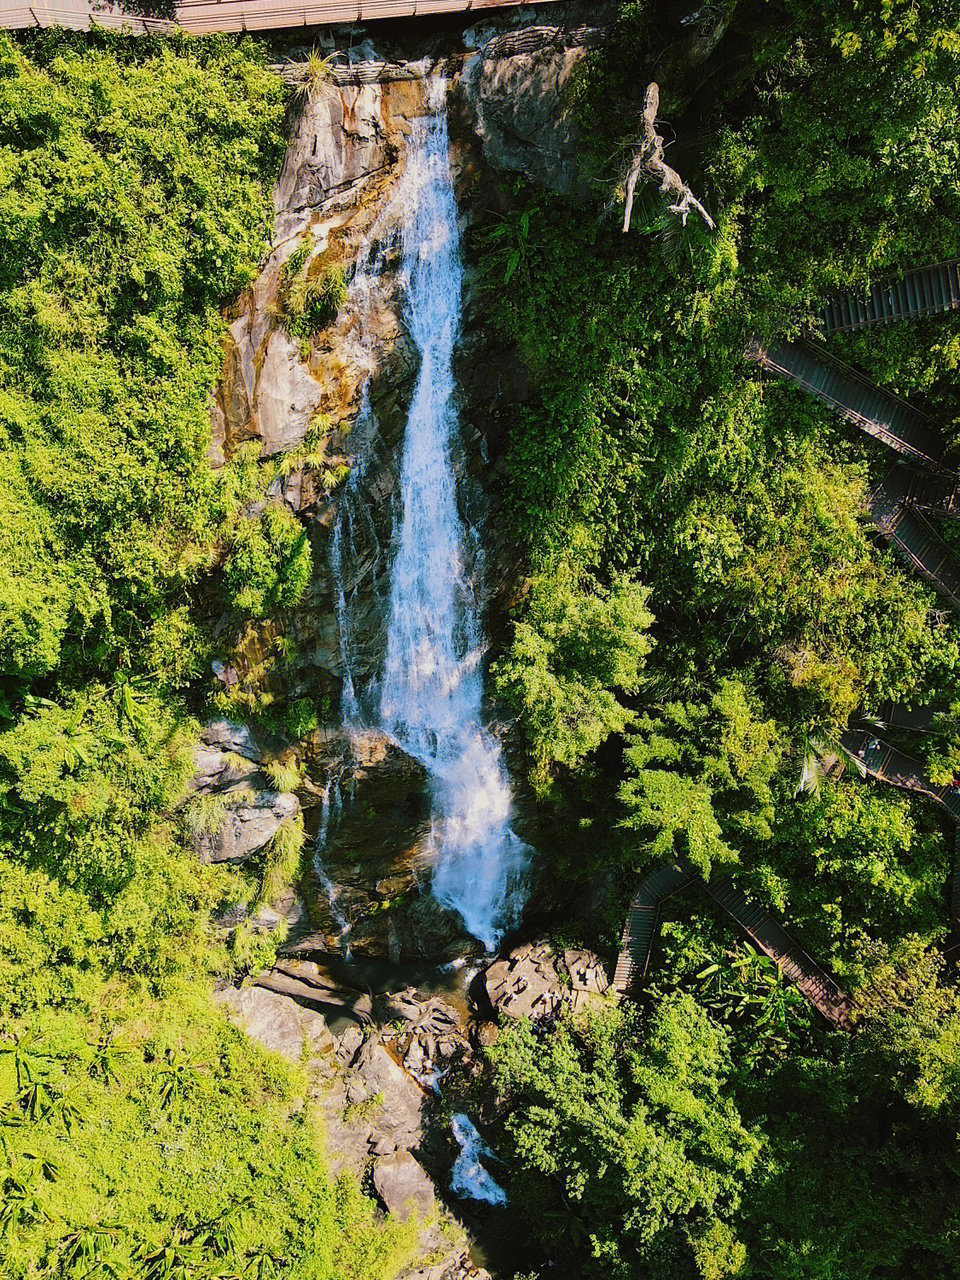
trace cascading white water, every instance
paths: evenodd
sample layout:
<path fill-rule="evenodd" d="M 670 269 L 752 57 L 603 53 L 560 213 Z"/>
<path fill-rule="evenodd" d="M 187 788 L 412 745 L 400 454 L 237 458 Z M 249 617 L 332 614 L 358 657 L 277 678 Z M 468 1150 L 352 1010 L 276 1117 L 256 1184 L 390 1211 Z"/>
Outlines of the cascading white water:
<path fill-rule="evenodd" d="M 342 805 L 342 797 L 338 779 L 330 779 L 322 794 L 320 823 L 315 843 L 313 863 L 316 876 L 327 895 L 332 917 L 339 928 L 339 935 L 345 958 L 349 960 L 351 954 L 349 940 L 352 925 L 339 905 L 340 887 L 333 883 L 323 866 L 323 855 L 330 835 L 339 822 Z"/>
<path fill-rule="evenodd" d="M 401 248 L 401 282 L 406 292 L 405 323 L 421 357 L 404 439 L 400 494 L 394 531 L 386 651 L 380 679 L 361 689 L 357 684 L 350 591 L 345 586 L 345 564 L 364 545 L 376 545 L 376 533 L 362 488 L 365 451 L 341 494 L 331 550 L 343 673 L 342 713 L 348 729 L 375 722 L 427 767 L 435 786 L 433 894 L 461 914 L 468 929 L 491 950 L 522 909 L 530 851 L 510 828 L 511 797 L 498 743 L 481 722 L 483 637 L 467 553 L 475 553 L 476 530 L 467 530 L 458 512 L 454 457 L 459 435 L 453 364 L 460 324 L 463 279 L 457 212 L 450 168 L 444 82 L 437 80 L 432 97 L 433 114 L 417 123 L 405 172 L 362 254 L 350 289 L 361 318 L 357 359 L 373 372 L 377 364 L 365 330 L 379 303 L 381 278 Z M 356 429 L 361 440 L 376 436 L 367 385 Z"/>
<path fill-rule="evenodd" d="M 458 1112 L 452 1118 L 452 1132 L 461 1149 L 451 1172 L 451 1189 L 461 1197 L 480 1200 L 493 1205 L 506 1205 L 508 1198 L 506 1193 L 483 1165 L 482 1160 L 496 1158 L 493 1152 L 467 1115 Z"/>
<path fill-rule="evenodd" d="M 438 84 L 435 113 L 419 123 L 403 185 L 402 249 L 406 290 L 405 323 L 421 357 L 406 428 L 401 469 L 401 505 L 395 536 L 386 655 L 380 698 L 380 725 L 427 768 L 434 783 L 436 860 L 432 888 L 438 900 L 460 912 L 468 929 L 491 950 L 522 907 L 529 850 L 510 828 L 511 796 L 498 742 L 482 724 L 482 634 L 475 593 L 464 558 L 466 531 L 458 510 L 454 456 L 459 434 L 453 362 L 461 318 L 463 278 L 457 211 L 450 165 L 443 83 Z"/>

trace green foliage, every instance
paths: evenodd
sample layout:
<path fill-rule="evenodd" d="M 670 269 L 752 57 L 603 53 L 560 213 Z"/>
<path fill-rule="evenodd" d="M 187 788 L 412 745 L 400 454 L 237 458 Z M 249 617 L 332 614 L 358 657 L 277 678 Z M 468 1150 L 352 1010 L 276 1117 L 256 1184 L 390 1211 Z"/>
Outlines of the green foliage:
<path fill-rule="evenodd" d="M 608 591 L 587 587 L 566 564 L 533 579 L 522 618 L 516 622 L 512 645 L 494 670 L 497 692 L 518 712 L 532 766 L 532 780 L 539 791 L 547 791 L 552 773 L 558 765 L 573 768 L 614 733 L 621 733 L 634 717 L 622 698 L 637 691 L 643 664 L 653 645 L 647 633 L 654 619 L 646 606 L 650 593 L 627 575 L 619 576 Z"/>
<path fill-rule="evenodd" d="M 768 1055 L 782 1056 L 796 1050 L 799 1030 L 809 1021 L 807 999 L 797 987 L 789 983 L 776 962 L 747 943 L 741 949 L 726 953 L 697 974 L 703 1002 L 713 1016 L 730 1025 L 736 1033 L 746 1066 L 751 1067 Z"/>
<path fill-rule="evenodd" d="M 291 335 L 302 340 L 308 339 L 332 323 L 347 299 L 347 281 L 345 268 L 333 252 L 316 253 L 312 238 L 307 238 L 290 257 L 284 265 L 283 281 L 278 299 L 278 313 L 284 326 Z"/>
<path fill-rule="evenodd" d="M 235 526 L 231 547 L 224 565 L 224 579 L 233 607 L 249 617 L 264 618 L 279 610 L 291 609 L 300 602 L 312 579 L 313 563 L 308 532 L 284 504 L 270 503 L 255 517 L 239 520 Z"/>
<path fill-rule="evenodd" d="M 151 835 L 157 814 L 178 799 L 193 768 L 191 743 L 195 730 L 189 721 L 182 721 L 146 689 L 123 684 L 111 691 L 95 685 L 72 696 L 64 706 L 38 699 L 15 727 L 0 735 L 0 774 L 6 797 L 0 851 L 30 867 L 41 868 L 65 884 L 78 887 L 96 903 L 114 899 L 151 860 Z"/>
<path fill-rule="evenodd" d="M 657 715 L 642 716 L 625 752 L 630 774 L 619 792 L 627 810 L 624 824 L 643 833 L 651 859 L 669 856 L 690 860 L 708 879 L 714 866 L 736 862 L 740 845 L 770 839 L 774 808 L 771 786 L 782 747 L 774 722 L 761 719 L 761 708 L 741 682 L 725 678 L 709 700 L 697 703 L 667 703 Z"/>
<path fill-rule="evenodd" d="M 262 769 L 269 779 L 273 788 L 278 791 L 295 791 L 302 781 L 304 773 L 303 765 L 293 756 L 266 762 Z"/>
<path fill-rule="evenodd" d="M 0 1042 L 0 1112 L 3 1140 L 0 1162 L 0 1230 L 3 1234 L 4 1274 L 16 1280 L 39 1274 L 167 1277 L 278 1274 L 315 1280 L 388 1280 L 411 1255 L 416 1242 L 413 1228 L 375 1222 L 372 1205 L 348 1177 L 334 1185 L 327 1176 L 317 1116 L 301 1102 L 304 1084 L 298 1072 L 254 1049 L 205 1001 L 179 996 L 161 1008 L 142 1006 L 132 1018 L 115 1008 L 113 1022 L 101 1025 L 61 1016 L 19 1031 L 7 1024 Z"/>
<path fill-rule="evenodd" d="M 195 578 L 210 557 L 220 510 L 217 478 L 204 460 L 209 442 L 208 397 L 220 367 L 221 300 L 252 278 L 263 246 L 283 108 L 282 87 L 250 45 L 144 46 L 142 57 L 120 60 L 111 48 L 49 42 L 31 59 L 0 36 L 0 345 L 1 502 L 0 613 L 4 673 L 33 677 L 59 668 L 108 673 L 119 659 L 140 660 L 172 597 Z M 171 628 L 165 628 L 159 651 L 170 658 Z"/>
<path fill-rule="evenodd" d="M 297 814 L 295 818 L 284 819 L 263 852 L 263 869 L 258 900 L 270 904 L 275 903 L 281 892 L 295 882 L 300 865 L 300 860 L 305 838 L 302 814 Z"/>
<path fill-rule="evenodd" d="M 850 969 L 865 938 L 897 938 L 916 931 L 928 942 L 935 941 L 945 926 L 943 895 L 951 856 L 932 814 L 912 804 L 906 796 L 854 778 L 822 786 L 820 795 L 793 802 L 783 799 L 774 826 L 774 836 L 751 869 L 758 894 L 791 918 L 811 952 L 850 981 L 856 976 Z"/>
<path fill-rule="evenodd" d="M 197 1280 L 208 1277 L 388 1280 L 413 1256 L 415 1229 L 377 1221 L 373 1205 L 349 1179 L 334 1185 L 327 1176 L 319 1118 L 302 1103 L 308 1083 L 234 1032 L 208 1000 L 209 978 L 272 958 L 275 943 L 238 932 L 232 957 L 210 927 L 215 908 L 254 896 L 235 871 L 198 864 L 191 837 L 224 819 L 217 800 L 184 802 L 197 731 L 185 700 L 211 655 L 195 598 L 220 586 L 210 572 L 228 543 L 227 589 L 240 608 L 257 613 L 294 606 L 312 573 L 309 543 L 297 520 L 277 506 L 245 520 L 237 512 L 263 497 L 263 473 L 250 446 L 217 472 L 208 463 L 210 394 L 221 369 L 224 303 L 254 276 L 269 230 L 286 95 L 259 47 L 247 41 L 86 37 L 56 31 L 17 43 L 0 35 L 0 780 L 0 1269 L 11 1280 L 49 1276 Z M 280 829 L 260 868 L 263 894 L 272 898 L 300 862 L 301 821 Z"/>
<path fill-rule="evenodd" d="M 745 1254 L 733 1231 L 742 1192 L 760 1151 L 758 1140 L 745 1128 L 727 1092 L 729 1062 L 725 1037 L 687 994 L 665 999 L 647 1019 L 630 1008 L 607 1008 L 576 1017 L 569 1015 L 539 1039 L 525 1021 L 504 1030 L 492 1051 L 497 1086 L 505 1101 L 505 1132 L 515 1166 L 514 1189 L 531 1232 L 563 1261 L 566 1274 L 628 1279 L 642 1274 L 650 1280 L 734 1276 L 742 1269 Z"/>

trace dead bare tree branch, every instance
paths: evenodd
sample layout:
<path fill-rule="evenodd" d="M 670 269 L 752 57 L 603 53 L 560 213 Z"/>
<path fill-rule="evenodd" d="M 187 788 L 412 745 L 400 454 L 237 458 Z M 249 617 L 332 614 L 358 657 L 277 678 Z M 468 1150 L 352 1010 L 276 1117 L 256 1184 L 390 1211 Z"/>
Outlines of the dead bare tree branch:
<path fill-rule="evenodd" d="M 691 208 L 698 212 L 710 230 L 715 230 L 715 223 L 690 188 L 673 168 L 666 164 L 663 158 L 664 141 L 656 132 L 656 118 L 659 107 L 660 94 L 657 82 L 650 82 L 645 93 L 643 116 L 643 140 L 633 159 L 626 181 L 626 199 L 623 232 L 629 232 L 636 186 L 642 174 L 660 182 L 660 191 L 674 196 L 674 202 L 668 206 L 670 212 L 678 215 L 684 227 Z"/>

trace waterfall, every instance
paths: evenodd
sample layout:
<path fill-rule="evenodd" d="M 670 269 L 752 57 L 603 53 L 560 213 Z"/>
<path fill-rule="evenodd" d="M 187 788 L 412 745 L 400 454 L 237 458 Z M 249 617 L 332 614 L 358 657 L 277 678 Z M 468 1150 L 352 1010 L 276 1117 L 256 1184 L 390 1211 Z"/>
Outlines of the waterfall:
<path fill-rule="evenodd" d="M 437 80 L 431 98 L 432 114 L 417 122 L 406 167 L 388 211 L 387 225 L 399 228 L 399 246 L 375 227 L 367 253 L 358 266 L 354 291 L 362 313 L 373 294 L 380 264 L 399 247 L 405 300 L 404 322 L 420 358 L 405 432 L 391 566 L 386 649 L 379 687 L 379 709 L 370 716 L 430 773 L 434 799 L 432 891 L 442 904 L 459 912 L 468 930 L 492 950 L 518 917 L 525 897 L 529 850 L 510 827 L 512 799 L 498 741 L 484 725 L 482 713 L 484 640 L 475 587 L 474 531 L 467 530 L 458 510 L 456 464 L 460 427 L 456 405 L 454 358 L 461 322 L 463 275 L 458 217 L 450 164 L 444 81 Z M 344 654 L 346 715 L 355 717 L 359 707 L 349 655 L 349 624 L 345 596 L 337 608 Z M 334 571 L 342 577 L 343 536 L 334 537 Z"/>
<path fill-rule="evenodd" d="M 405 323 L 421 358 L 404 437 L 401 473 L 401 503 L 392 568 L 386 655 L 380 702 L 380 725 L 427 768 L 434 786 L 436 860 L 431 887 L 437 899 L 461 914 L 468 929 L 491 950 L 515 917 L 521 904 L 528 849 L 510 828 L 511 796 L 498 742 L 482 724 L 482 633 L 474 586 L 465 563 L 466 530 L 458 510 L 454 456 L 459 436 L 453 364 L 462 308 L 463 277 L 457 209 L 450 166 L 446 112 L 441 108 L 419 123 L 406 180 L 411 188 L 401 231 L 406 296 Z"/>
<path fill-rule="evenodd" d="M 464 1113 L 456 1113 L 451 1121 L 453 1134 L 461 1149 L 451 1172 L 451 1189 L 461 1197 L 481 1200 L 493 1205 L 506 1205 L 507 1195 L 480 1161 L 496 1157 L 469 1118 Z"/>

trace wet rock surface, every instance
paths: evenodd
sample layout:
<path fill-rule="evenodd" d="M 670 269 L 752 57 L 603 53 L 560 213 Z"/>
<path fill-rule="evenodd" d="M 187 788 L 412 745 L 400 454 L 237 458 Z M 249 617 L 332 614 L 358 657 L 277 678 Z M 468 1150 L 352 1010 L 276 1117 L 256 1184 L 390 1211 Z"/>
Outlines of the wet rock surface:
<path fill-rule="evenodd" d="M 377 729 L 344 733 L 334 739 L 325 735 L 308 748 L 310 775 L 325 782 L 311 782 L 310 793 L 303 795 L 308 825 L 325 881 L 316 872 L 306 876 L 305 887 L 310 903 L 316 949 L 343 953 L 348 946 L 354 955 L 404 960 L 453 959 L 476 948 L 456 914 L 443 909 L 429 893 L 429 874 L 432 863 L 430 790 L 426 770 Z"/>

